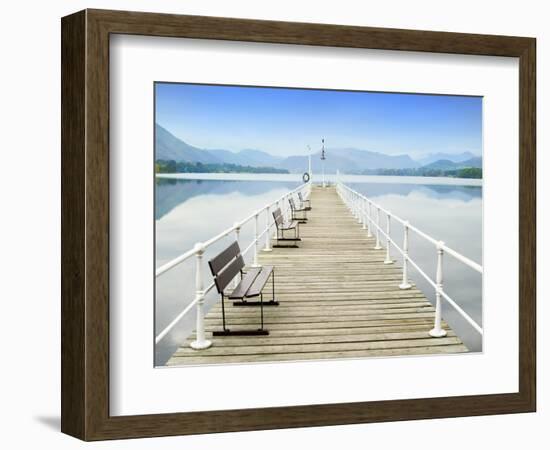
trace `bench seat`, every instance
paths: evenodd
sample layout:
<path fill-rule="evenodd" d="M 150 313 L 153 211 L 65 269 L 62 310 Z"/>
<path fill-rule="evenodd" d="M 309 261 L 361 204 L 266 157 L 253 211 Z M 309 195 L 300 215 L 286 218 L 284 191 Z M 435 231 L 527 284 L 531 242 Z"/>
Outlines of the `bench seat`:
<path fill-rule="evenodd" d="M 297 225 L 299 222 L 295 220 L 294 220 L 287 225 L 283 225 L 279 226 L 279 229 L 285 230 L 289 230 L 294 229 L 298 226 Z"/>
<path fill-rule="evenodd" d="M 249 290 L 251 286 L 260 273 L 262 268 L 250 268 L 247 272 L 243 272 L 241 280 L 235 289 L 228 296 L 229 299 L 240 299 L 246 297 Z"/>
<path fill-rule="evenodd" d="M 273 266 L 263 266 L 260 272 L 257 276 L 247 292 L 245 297 L 254 297 L 259 296 L 263 288 L 266 284 L 269 278 L 273 272 Z"/>
<path fill-rule="evenodd" d="M 241 336 L 260 335 L 269 335 L 268 330 L 264 329 L 263 305 L 277 306 L 279 302 L 275 300 L 274 266 L 253 267 L 244 272 L 245 264 L 239 247 L 238 242 L 234 242 L 215 257 L 209 261 L 209 266 L 222 301 L 222 309 L 223 331 L 213 331 L 213 336 L 222 336 L 237 335 Z M 256 330 L 232 330 L 226 327 L 225 298 L 238 301 L 233 302 L 233 306 L 260 306 L 260 328 Z M 272 279 L 272 300 L 264 302 L 262 291 L 271 275 Z M 226 289 L 240 272 L 241 280 L 228 296 L 224 293 Z M 251 297 L 260 297 L 259 301 L 247 301 Z"/>

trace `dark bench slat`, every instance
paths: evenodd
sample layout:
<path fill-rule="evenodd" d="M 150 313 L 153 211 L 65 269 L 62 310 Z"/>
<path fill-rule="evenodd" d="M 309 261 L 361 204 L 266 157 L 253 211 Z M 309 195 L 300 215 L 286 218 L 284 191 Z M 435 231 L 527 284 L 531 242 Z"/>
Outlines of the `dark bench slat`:
<path fill-rule="evenodd" d="M 246 297 L 252 297 L 260 295 L 261 292 L 268 280 L 273 271 L 273 266 L 263 266 L 261 271 L 252 284 L 246 293 Z"/>
<path fill-rule="evenodd" d="M 232 261 L 223 271 L 219 272 L 215 278 L 215 282 L 219 293 L 222 293 L 231 280 L 237 275 L 244 266 L 244 261 L 241 255 L 240 255 Z"/>
<path fill-rule="evenodd" d="M 260 274 L 261 268 L 252 268 L 243 275 L 242 279 L 238 285 L 228 297 L 230 299 L 239 299 L 245 297 L 250 287 L 258 276 Z"/>
<path fill-rule="evenodd" d="M 229 246 L 215 257 L 209 261 L 210 268 L 213 275 L 215 276 L 232 260 L 240 253 L 239 245 L 236 240 Z"/>
<path fill-rule="evenodd" d="M 288 225 L 284 226 L 284 219 L 279 208 L 278 208 L 272 213 L 275 220 L 276 226 L 278 229 L 285 230 L 292 229 L 296 228 L 298 222 L 297 221 L 293 221 Z"/>

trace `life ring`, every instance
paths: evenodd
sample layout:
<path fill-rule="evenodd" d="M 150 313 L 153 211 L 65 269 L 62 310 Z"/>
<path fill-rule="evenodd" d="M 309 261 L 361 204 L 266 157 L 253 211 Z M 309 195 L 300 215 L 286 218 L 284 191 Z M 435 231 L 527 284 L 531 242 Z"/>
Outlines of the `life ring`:
<path fill-rule="evenodd" d="M 306 183 L 310 181 L 310 176 L 308 172 L 305 172 L 302 177 L 304 183 Z"/>

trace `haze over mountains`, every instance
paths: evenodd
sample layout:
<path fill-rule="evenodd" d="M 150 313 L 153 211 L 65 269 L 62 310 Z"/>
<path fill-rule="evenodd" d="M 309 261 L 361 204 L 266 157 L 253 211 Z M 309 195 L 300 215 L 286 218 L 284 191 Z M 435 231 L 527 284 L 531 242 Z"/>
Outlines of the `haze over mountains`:
<path fill-rule="evenodd" d="M 285 169 L 292 173 L 301 173 L 308 169 L 308 157 L 301 155 L 285 157 L 278 157 L 259 150 L 247 149 L 237 152 L 221 149 L 203 149 L 192 146 L 175 136 L 161 126 L 156 123 L 156 160 L 211 164 L 234 164 L 242 166 L 261 167 L 269 167 Z M 389 155 L 371 151 L 352 148 L 328 148 L 325 170 L 328 174 L 339 170 L 343 172 L 356 172 L 364 170 L 381 169 L 413 169 L 423 167 L 446 170 L 467 167 L 481 167 L 481 157 L 469 152 L 458 154 L 436 153 L 427 155 L 420 159 L 414 160 L 408 155 Z M 312 170 L 318 173 L 321 169 L 320 152 L 312 155 Z"/>

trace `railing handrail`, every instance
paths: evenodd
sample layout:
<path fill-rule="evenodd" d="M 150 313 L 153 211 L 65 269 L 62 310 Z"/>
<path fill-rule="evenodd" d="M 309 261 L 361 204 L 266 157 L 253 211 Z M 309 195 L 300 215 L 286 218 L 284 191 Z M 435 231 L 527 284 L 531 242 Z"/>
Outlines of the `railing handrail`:
<path fill-rule="evenodd" d="M 479 334 L 483 335 L 483 328 L 467 314 L 443 289 L 442 281 L 434 280 L 430 278 L 408 254 L 408 248 L 402 248 L 389 235 L 389 219 L 387 224 L 387 232 L 384 231 L 379 222 L 379 215 L 377 211 L 376 221 L 372 219 L 370 212 L 368 215 L 369 234 L 371 225 L 376 228 L 376 234 L 377 248 L 379 248 L 379 233 L 386 237 L 388 253 L 390 243 L 403 257 L 404 269 L 404 276 L 403 285 L 410 287 L 407 281 L 406 268 L 407 263 L 410 263 L 427 282 L 435 289 L 437 301 L 436 310 L 436 325 L 434 329 L 437 333 L 441 333 L 440 324 L 437 323 L 440 318 L 441 313 L 439 303 L 442 296 Z M 456 259 L 477 272 L 483 275 L 483 267 L 479 264 L 470 259 L 425 233 L 381 206 L 364 195 L 354 190 L 339 180 L 338 185 L 345 189 L 352 195 L 362 199 L 377 210 L 386 214 L 387 218 L 392 219 L 400 223 L 404 228 L 405 233 L 404 246 L 408 246 L 408 240 L 407 235 L 409 230 L 414 232 L 431 243 L 434 244 L 438 252 L 438 272 L 437 277 L 441 279 L 441 257 L 443 253 L 447 253 Z M 344 201 L 347 205 L 347 200 L 343 198 Z M 362 217 L 358 212 L 358 218 Z"/>
<path fill-rule="evenodd" d="M 252 213 L 244 219 L 234 224 L 233 226 L 226 229 L 217 235 L 202 243 L 201 244 L 204 249 L 208 248 L 211 245 L 240 228 L 261 213 L 279 202 L 285 198 L 303 189 L 307 184 L 306 182 L 295 189 L 285 194 L 266 206 L 260 208 Z M 155 277 L 158 277 L 193 256 L 197 254 L 198 250 L 197 248 L 193 248 L 164 264 L 157 269 L 156 268 Z"/>
<path fill-rule="evenodd" d="M 380 209 L 380 211 L 386 214 L 403 225 L 408 227 L 408 229 L 414 232 L 436 246 L 440 244 L 441 242 L 427 234 L 403 219 L 384 208 L 364 195 L 358 192 L 341 182 L 339 183 L 351 192 L 363 198 L 369 202 L 375 207 Z M 483 271 L 482 266 L 469 258 L 461 254 L 443 243 L 442 247 L 444 251 L 452 256 L 456 259 L 480 273 Z"/>
<path fill-rule="evenodd" d="M 311 186 L 311 179 L 309 183 L 304 183 L 263 207 L 256 210 L 244 219 L 236 223 L 215 236 L 204 242 L 196 244 L 193 248 L 164 264 L 156 270 L 155 277 L 158 277 L 184 262 L 193 256 L 197 256 L 196 281 L 195 297 L 155 338 L 155 343 L 160 342 L 194 306 L 197 306 L 197 339 L 194 343 L 196 348 L 206 348 L 211 344 L 204 337 L 202 310 L 205 295 L 216 285 L 213 282 L 203 290 L 202 283 L 201 259 L 204 252 L 213 244 L 234 232 L 239 233 L 240 229 L 251 220 L 256 219 L 255 236 L 251 243 L 241 252 L 243 256 L 248 253 L 251 249 L 256 248 L 254 256 L 254 263 L 257 263 L 258 242 L 267 233 L 266 240 L 270 239 L 269 234 L 275 222 L 268 217 L 265 226 L 261 232 L 257 226 L 257 217 L 264 212 L 268 213 L 271 208 L 287 198 Z M 288 205 L 283 205 L 283 216 L 288 209 Z"/>

